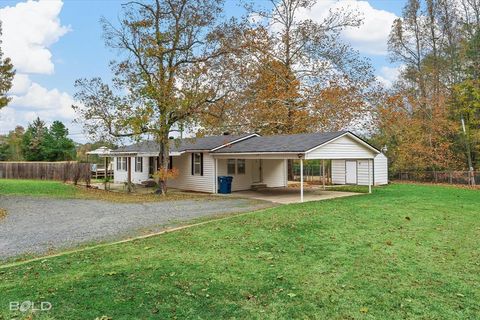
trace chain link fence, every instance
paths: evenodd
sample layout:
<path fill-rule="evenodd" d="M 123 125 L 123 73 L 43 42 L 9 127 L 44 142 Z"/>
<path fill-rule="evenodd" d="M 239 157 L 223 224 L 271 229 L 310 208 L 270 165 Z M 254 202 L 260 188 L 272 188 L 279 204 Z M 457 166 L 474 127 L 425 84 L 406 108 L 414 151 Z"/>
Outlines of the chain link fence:
<path fill-rule="evenodd" d="M 303 168 L 304 182 L 315 182 L 322 183 L 322 167 L 321 163 L 306 163 Z M 299 164 L 294 164 L 293 169 L 294 181 L 300 181 L 300 168 Z M 326 184 L 330 184 L 330 167 L 326 162 L 325 167 L 325 179 Z"/>
<path fill-rule="evenodd" d="M 400 181 L 409 181 L 429 183 L 436 183 L 455 184 L 470 185 L 470 171 L 410 171 L 408 172 L 401 172 L 394 174 L 393 178 Z M 474 172 L 474 177 L 476 185 L 480 185 L 480 175 L 478 172 Z"/>

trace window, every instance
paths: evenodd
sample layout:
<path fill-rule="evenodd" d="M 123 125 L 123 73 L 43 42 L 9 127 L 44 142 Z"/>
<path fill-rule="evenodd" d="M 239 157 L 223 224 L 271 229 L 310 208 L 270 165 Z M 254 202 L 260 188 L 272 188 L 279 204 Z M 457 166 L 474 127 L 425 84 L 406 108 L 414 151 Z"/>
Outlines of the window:
<path fill-rule="evenodd" d="M 126 171 L 127 169 L 127 158 L 125 157 L 117 157 L 117 166 L 116 164 L 117 171 Z"/>
<path fill-rule="evenodd" d="M 237 174 L 245 174 L 246 168 L 246 164 L 245 159 L 237 159 Z"/>
<path fill-rule="evenodd" d="M 236 160 L 234 159 L 228 159 L 227 162 L 227 174 L 230 175 L 235 175 L 236 170 L 235 172 Z"/>
<path fill-rule="evenodd" d="M 201 153 L 192 153 L 192 175 L 202 175 L 203 177 L 203 154 Z"/>
<path fill-rule="evenodd" d="M 121 160 L 121 170 L 123 171 L 127 171 L 127 159 L 129 158 L 125 157 L 122 157 Z"/>
<path fill-rule="evenodd" d="M 173 156 L 169 156 L 169 160 L 168 169 L 172 170 L 173 168 Z"/>
<path fill-rule="evenodd" d="M 141 157 L 135 157 L 135 172 L 143 172 L 143 158 Z"/>

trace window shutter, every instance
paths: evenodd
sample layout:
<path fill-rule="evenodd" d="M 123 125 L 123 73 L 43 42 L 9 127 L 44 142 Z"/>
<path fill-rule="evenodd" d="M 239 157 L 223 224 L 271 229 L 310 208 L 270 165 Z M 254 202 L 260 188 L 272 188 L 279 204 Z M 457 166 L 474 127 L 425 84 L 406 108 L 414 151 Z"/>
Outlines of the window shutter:
<path fill-rule="evenodd" d="M 170 170 L 173 169 L 173 156 L 169 156 L 169 168 Z"/>
<path fill-rule="evenodd" d="M 194 175 L 194 155 L 196 154 L 192 153 L 191 154 L 191 175 Z"/>
<path fill-rule="evenodd" d="M 201 169 L 200 175 L 203 176 L 203 153 L 200 153 L 200 163 L 201 167 L 200 171 Z"/>

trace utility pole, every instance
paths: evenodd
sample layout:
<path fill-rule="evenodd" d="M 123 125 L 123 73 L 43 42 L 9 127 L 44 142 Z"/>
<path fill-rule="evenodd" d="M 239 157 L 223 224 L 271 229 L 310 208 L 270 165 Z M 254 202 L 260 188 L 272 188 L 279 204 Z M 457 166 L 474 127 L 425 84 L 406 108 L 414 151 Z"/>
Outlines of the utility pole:
<path fill-rule="evenodd" d="M 461 120 L 463 132 L 465 136 L 466 149 L 469 169 L 469 184 L 473 186 L 477 183 L 475 183 L 474 169 L 472 163 L 471 154 L 471 150 L 469 141 L 467 133 L 464 119 L 462 114 Z"/>

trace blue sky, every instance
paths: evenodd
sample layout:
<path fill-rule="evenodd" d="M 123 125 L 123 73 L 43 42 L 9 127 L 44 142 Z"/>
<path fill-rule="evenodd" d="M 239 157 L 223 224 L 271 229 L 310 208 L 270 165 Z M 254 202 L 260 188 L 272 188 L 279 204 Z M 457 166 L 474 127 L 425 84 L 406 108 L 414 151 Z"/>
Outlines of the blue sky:
<path fill-rule="evenodd" d="M 4 110 L 0 111 L 0 135 L 20 124 L 24 126 L 37 115 L 49 122 L 57 119 L 64 121 L 69 127 L 74 139 L 81 141 L 85 139 L 81 134 L 81 127 L 70 123 L 75 116 L 69 107 L 73 101 L 74 83 L 77 78 L 100 76 L 106 79 L 110 78 L 108 63 L 117 54 L 104 46 L 99 19 L 103 16 L 112 21 L 116 20 L 124 1 L 80 0 L 37 0 L 21 1 L 3 0 L 0 4 L 0 18 L 3 22 L 3 50 L 14 62 L 19 75 L 12 92 L 13 102 Z M 340 6 L 355 7 L 364 14 L 365 24 L 359 29 L 344 32 L 344 40 L 360 51 L 361 54 L 371 59 L 380 80 L 387 84 L 392 81 L 396 74 L 396 66 L 391 64 L 386 53 L 386 39 L 392 20 L 401 13 L 405 0 L 363 1 L 346 0 L 337 2 L 333 0 L 319 0 L 311 12 L 305 14 L 308 18 L 317 19 L 331 7 Z M 227 16 L 238 16 L 244 12 L 235 0 L 226 0 L 225 12 Z"/>

